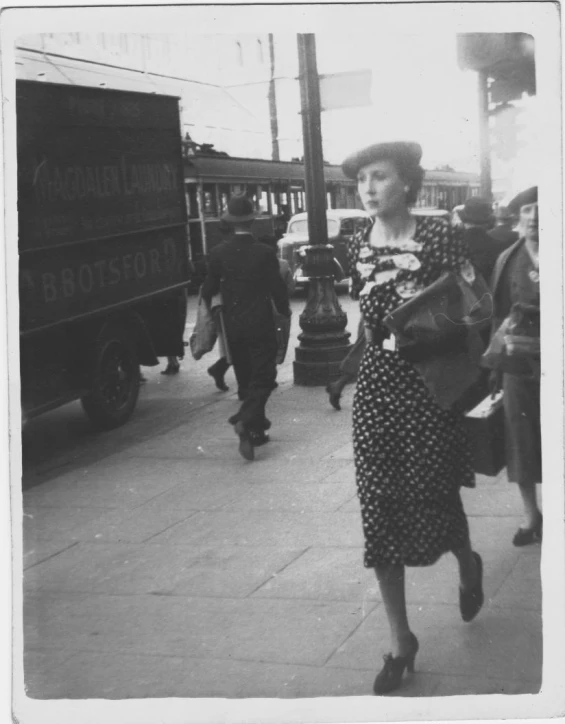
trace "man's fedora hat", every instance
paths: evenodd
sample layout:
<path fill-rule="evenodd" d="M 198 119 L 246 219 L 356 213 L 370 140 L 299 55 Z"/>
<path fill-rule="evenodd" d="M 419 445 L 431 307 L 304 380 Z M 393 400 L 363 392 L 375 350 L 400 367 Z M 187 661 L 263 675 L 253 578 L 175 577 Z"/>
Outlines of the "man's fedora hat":
<path fill-rule="evenodd" d="M 254 209 L 252 201 L 247 197 L 243 195 L 234 195 L 229 200 L 227 210 L 222 216 L 221 219 L 226 222 L 234 223 L 250 221 L 256 218 L 256 213 Z"/>
<path fill-rule="evenodd" d="M 494 217 L 492 207 L 488 200 L 480 197 L 471 197 L 465 201 L 463 208 L 459 213 L 460 218 L 464 223 L 479 224 L 479 225 L 493 223 Z"/>
<path fill-rule="evenodd" d="M 405 167 L 418 167 L 422 156 L 422 148 L 418 143 L 405 141 L 396 141 L 374 144 L 357 151 L 348 156 L 342 164 L 343 173 L 349 178 L 356 179 L 359 171 L 362 167 L 379 160 L 390 160 L 399 164 Z"/>
<path fill-rule="evenodd" d="M 506 221 L 515 219 L 515 215 L 509 210 L 508 206 L 503 205 L 499 205 L 495 210 L 495 218 L 499 221 Z"/>
<path fill-rule="evenodd" d="M 538 186 L 534 186 L 520 193 L 513 198 L 508 205 L 508 209 L 513 213 L 518 214 L 522 206 L 532 204 L 538 202 Z"/>

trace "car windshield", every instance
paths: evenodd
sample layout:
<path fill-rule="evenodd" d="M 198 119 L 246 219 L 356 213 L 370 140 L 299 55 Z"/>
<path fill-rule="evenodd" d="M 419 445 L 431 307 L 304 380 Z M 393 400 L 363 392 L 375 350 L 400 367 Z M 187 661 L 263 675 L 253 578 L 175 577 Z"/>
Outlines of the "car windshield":
<path fill-rule="evenodd" d="M 306 217 L 305 219 L 301 219 L 291 222 L 289 226 L 288 233 L 299 233 L 308 234 L 308 221 Z M 333 238 L 339 234 L 339 222 L 334 219 L 328 219 L 328 235 Z"/>

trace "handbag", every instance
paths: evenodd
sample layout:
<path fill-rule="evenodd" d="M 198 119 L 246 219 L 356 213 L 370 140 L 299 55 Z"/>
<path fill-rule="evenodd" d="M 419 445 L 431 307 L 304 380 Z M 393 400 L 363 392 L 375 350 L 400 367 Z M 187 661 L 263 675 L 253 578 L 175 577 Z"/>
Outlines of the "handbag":
<path fill-rule="evenodd" d="M 273 301 L 272 303 L 273 315 L 277 343 L 276 364 L 279 365 L 283 363 L 287 352 L 289 342 L 291 319 L 279 313 Z"/>
<path fill-rule="evenodd" d="M 212 312 L 202 297 L 201 292 L 199 294 L 196 319 L 195 325 L 189 341 L 192 355 L 195 360 L 198 360 L 205 354 L 211 351 L 215 345 L 218 334 L 214 317 Z"/>
<path fill-rule="evenodd" d="M 480 333 L 488 327 L 493 315 L 493 302 L 492 295 L 484 279 L 471 266 L 471 273 L 459 274 L 452 271 L 445 272 L 435 281 L 384 318 L 384 323 L 396 337 L 399 355 L 411 363 L 420 374 L 424 383 L 440 407 L 448 410 L 480 376 L 480 361 L 484 348 Z"/>
<path fill-rule="evenodd" d="M 540 310 L 538 306 L 517 302 L 512 305 L 509 316 L 504 319 L 498 329 L 494 332 L 489 345 L 481 360 L 481 364 L 487 368 L 516 375 L 535 377 L 539 380 L 541 370 L 540 325 Z"/>
<path fill-rule="evenodd" d="M 496 476 L 506 466 L 505 449 L 504 424 L 503 393 L 500 392 L 493 396 L 487 396 L 474 408 L 465 415 L 464 422 L 472 448 L 475 472 L 487 476 Z"/>

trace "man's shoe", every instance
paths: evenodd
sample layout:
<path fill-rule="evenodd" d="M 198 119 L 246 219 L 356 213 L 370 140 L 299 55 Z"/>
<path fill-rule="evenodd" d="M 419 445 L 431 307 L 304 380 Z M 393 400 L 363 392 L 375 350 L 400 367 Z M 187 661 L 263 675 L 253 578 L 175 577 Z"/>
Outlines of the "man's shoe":
<path fill-rule="evenodd" d="M 180 368 L 179 364 L 174 365 L 170 364 L 160 373 L 163 375 L 174 375 L 178 373 L 179 373 Z"/>
<path fill-rule="evenodd" d="M 239 451 L 243 458 L 250 461 L 254 461 L 254 448 L 249 434 L 244 425 L 240 420 L 235 424 L 234 429 L 240 440 L 239 447 Z"/>
<path fill-rule="evenodd" d="M 262 446 L 270 441 L 270 436 L 264 432 L 259 432 L 251 431 L 248 433 L 252 446 L 257 447 Z"/>
<path fill-rule="evenodd" d="M 206 372 L 213 378 L 216 386 L 218 390 L 223 391 L 228 391 L 229 387 L 225 384 L 224 375 L 217 372 L 214 368 L 214 366 L 209 367 Z"/>

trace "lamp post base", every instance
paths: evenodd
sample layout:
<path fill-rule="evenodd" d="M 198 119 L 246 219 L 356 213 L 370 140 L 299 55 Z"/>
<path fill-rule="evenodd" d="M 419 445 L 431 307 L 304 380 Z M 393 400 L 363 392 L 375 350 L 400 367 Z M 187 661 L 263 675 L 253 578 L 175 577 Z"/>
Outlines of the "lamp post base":
<path fill-rule="evenodd" d="M 300 344 L 295 350 L 295 360 L 293 364 L 294 384 L 304 386 L 325 386 L 340 375 L 339 366 L 352 347 L 349 343 L 350 333 L 346 331 L 347 315 L 343 312 L 336 295 L 332 276 L 310 278 L 308 299 L 304 310 L 300 316 L 300 325 L 303 331 L 298 337 Z"/>

